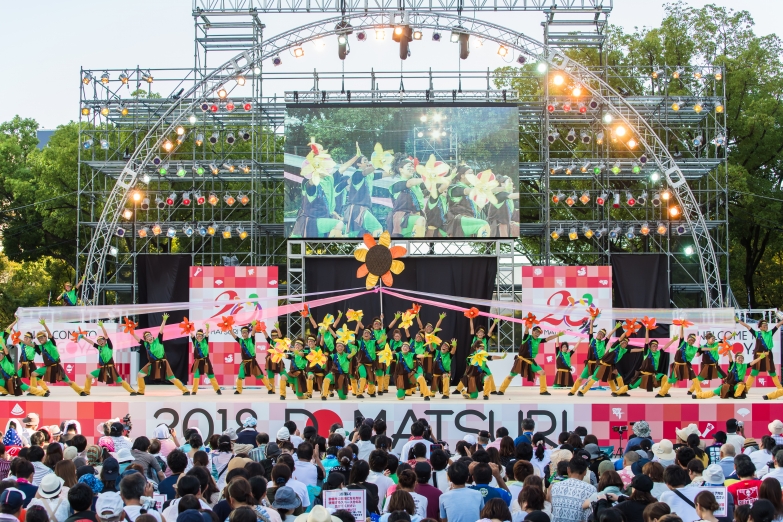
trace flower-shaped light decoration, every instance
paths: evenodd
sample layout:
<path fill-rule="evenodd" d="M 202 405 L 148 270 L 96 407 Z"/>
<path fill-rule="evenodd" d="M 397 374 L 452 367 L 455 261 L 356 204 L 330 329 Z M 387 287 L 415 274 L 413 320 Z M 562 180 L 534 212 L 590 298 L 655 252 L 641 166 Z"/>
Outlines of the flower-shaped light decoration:
<path fill-rule="evenodd" d="M 479 310 L 475 307 L 471 307 L 471 308 L 465 311 L 464 314 L 466 318 L 472 319 L 479 316 Z"/>
<path fill-rule="evenodd" d="M 370 234 L 365 234 L 363 239 L 367 249 L 356 249 L 354 253 L 355 259 L 363 263 L 357 270 L 357 278 L 366 277 L 366 288 L 370 290 L 381 280 L 383 284 L 389 287 L 393 285 L 393 274 L 400 274 L 404 268 L 404 263 L 398 259 L 407 253 L 406 247 L 398 246 L 390 247 L 391 239 L 389 231 L 384 231 L 379 238 L 377 243 Z"/>
<path fill-rule="evenodd" d="M 535 325 L 539 324 L 539 322 L 536 318 L 536 316 L 532 313 L 528 313 L 528 315 L 522 319 L 524 319 L 525 326 L 528 330 L 530 329 Z"/>
<path fill-rule="evenodd" d="M 371 156 L 371 163 L 376 169 L 380 169 L 386 172 L 390 172 L 394 159 L 394 150 L 384 150 L 380 143 L 375 143 L 374 150 Z"/>
<path fill-rule="evenodd" d="M 439 185 L 451 183 L 447 176 L 450 169 L 446 163 L 436 161 L 434 154 L 431 154 L 425 165 L 419 164 L 416 167 L 416 171 L 424 181 L 423 184 L 428 192 L 431 194 L 437 193 Z"/>
<path fill-rule="evenodd" d="M 311 151 L 306 157 L 301 166 L 300 172 L 303 177 L 311 181 L 315 185 L 319 185 L 324 177 L 330 176 L 336 167 L 336 164 L 327 151 L 319 144 L 315 142 L 313 137 L 310 142 Z"/>
<path fill-rule="evenodd" d="M 602 311 L 593 305 L 591 305 L 587 310 L 591 318 L 595 319 L 599 317 L 601 312 Z"/>
<path fill-rule="evenodd" d="M 310 351 L 306 358 L 312 366 L 324 366 L 327 360 L 327 356 L 323 352 L 321 349 L 315 348 Z"/>
<path fill-rule="evenodd" d="M 363 317 L 363 310 L 357 310 L 349 309 L 346 313 L 346 322 L 360 322 Z"/>
<path fill-rule="evenodd" d="M 21 332 L 19 331 L 13 331 L 11 335 L 11 343 L 15 345 L 19 343 L 21 338 Z"/>
<path fill-rule="evenodd" d="M 672 321 L 672 324 L 676 326 L 682 326 L 683 328 L 687 328 L 691 326 L 693 326 L 694 323 L 684 319 L 676 319 Z"/>
<path fill-rule="evenodd" d="M 402 314 L 400 323 L 399 325 L 401 329 L 407 329 L 412 326 L 415 315 L 410 313 L 410 311 L 407 311 Z"/>
<path fill-rule="evenodd" d="M 355 332 L 348 328 L 347 324 L 343 324 L 341 328 L 336 331 L 337 337 L 337 342 L 343 343 L 344 347 L 355 342 Z"/>
<path fill-rule="evenodd" d="M 413 317 L 417 316 L 419 314 L 421 307 L 421 305 L 414 303 L 412 303 L 412 307 L 406 311 Z"/>
<path fill-rule="evenodd" d="M 71 335 L 71 340 L 74 342 L 78 342 L 79 338 L 85 336 L 88 332 L 85 331 L 80 328 L 78 328 L 76 332 L 72 332 Z"/>
<path fill-rule="evenodd" d="M 185 316 L 183 321 L 178 325 L 181 329 L 181 333 L 184 335 L 189 335 L 194 332 L 195 326 L 193 322 L 189 322 L 188 318 Z"/>
<path fill-rule="evenodd" d="M 309 307 L 306 303 L 305 305 L 304 303 L 303 308 L 300 312 L 302 317 L 308 317 L 309 313 Z"/>
<path fill-rule="evenodd" d="M 475 352 L 469 356 L 469 363 L 474 366 L 482 366 L 488 359 L 488 354 L 485 350 L 481 349 Z"/>
<path fill-rule="evenodd" d="M 255 325 L 254 329 L 256 333 L 261 333 L 263 332 L 266 336 L 266 327 L 265 322 L 261 321 L 263 322 L 256 322 Z"/>
<path fill-rule="evenodd" d="M 231 331 L 234 324 L 234 317 L 230 315 L 228 316 L 222 316 L 222 321 L 216 325 L 221 329 L 222 332 L 226 332 Z"/>
<path fill-rule="evenodd" d="M 626 334 L 626 337 L 629 337 L 641 328 L 641 325 L 637 323 L 636 318 L 632 319 L 627 319 L 622 326 L 623 329 Z"/>
<path fill-rule="evenodd" d="M 434 344 L 439 347 L 442 343 L 442 341 L 434 332 L 432 333 L 425 334 L 425 344 Z"/>
<path fill-rule="evenodd" d="M 323 333 L 324 332 L 328 331 L 334 321 L 334 317 L 332 314 L 328 314 L 324 317 L 322 322 L 318 324 L 319 332 Z"/>
<path fill-rule="evenodd" d="M 123 322 L 124 329 L 124 333 L 129 333 L 132 335 L 135 331 L 135 330 L 138 325 L 138 323 L 133 322 L 130 318 L 126 317 L 124 324 Z"/>
<path fill-rule="evenodd" d="M 389 365 L 392 361 L 393 353 L 390 348 L 387 342 L 384 349 L 377 353 L 378 362 L 380 363 Z"/>
<path fill-rule="evenodd" d="M 657 327 L 656 318 L 652 317 L 645 316 L 642 320 L 641 322 L 645 327 L 648 330 L 652 330 L 656 328 Z"/>
<path fill-rule="evenodd" d="M 493 190 L 499 187 L 499 183 L 495 177 L 491 170 L 481 171 L 478 175 L 472 174 L 466 174 L 465 178 L 470 183 L 471 187 L 468 194 L 469 198 L 475 203 L 477 207 L 482 208 L 489 203 L 497 204 L 498 201 Z"/>

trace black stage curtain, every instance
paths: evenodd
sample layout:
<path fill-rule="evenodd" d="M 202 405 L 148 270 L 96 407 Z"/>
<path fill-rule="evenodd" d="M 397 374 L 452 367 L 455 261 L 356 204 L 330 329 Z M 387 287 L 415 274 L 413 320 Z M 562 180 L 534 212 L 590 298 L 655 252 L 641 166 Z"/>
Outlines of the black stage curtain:
<path fill-rule="evenodd" d="M 179 302 L 189 301 L 189 269 L 191 265 L 191 255 L 153 255 L 139 254 L 136 259 L 136 266 L 140 304 Z M 187 385 L 189 372 L 189 345 L 187 336 L 182 338 L 165 341 L 166 357 L 176 377 Z M 140 315 L 139 320 L 139 328 L 159 327 L 162 321 L 162 314 L 155 313 Z M 188 310 L 171 311 L 167 324 L 176 324 L 183 321 Z M 140 365 L 144 366 L 148 360 L 145 352 L 141 350 Z M 161 383 L 166 381 L 150 381 L 156 383 Z"/>
<path fill-rule="evenodd" d="M 391 290 L 400 289 L 479 299 L 491 299 L 496 277 L 497 265 L 495 258 L 450 258 L 443 257 L 403 259 L 406 269 L 399 275 L 394 275 L 394 284 Z M 363 285 L 365 280 L 356 278 L 356 271 L 360 264 L 353 259 L 337 258 L 308 258 L 305 267 L 306 292 L 317 292 L 353 288 Z M 442 311 L 447 313 L 438 336 L 443 340 L 457 339 L 457 350 L 453 364 L 452 378 L 457 379 L 463 375 L 471 337 L 468 321 L 460 311 L 442 310 L 432 306 L 422 305 L 421 318 L 425 325 L 429 322 L 435 325 Z M 311 311 L 319 323 L 328 312 L 336 315 L 338 310 L 343 310 L 343 316 L 348 309 L 363 310 L 363 324 L 370 326 L 373 318 L 381 313 L 381 301 L 379 293 L 363 296 Z M 411 307 L 412 301 L 384 295 L 383 300 L 384 325 L 388 326 L 397 311 L 403 312 Z M 482 324 L 487 327 L 486 317 L 474 320 L 476 327 Z M 416 321 L 410 330 L 411 337 L 419 330 Z"/>
<path fill-rule="evenodd" d="M 638 308 L 642 309 L 659 308 L 671 308 L 670 301 L 667 267 L 667 257 L 663 254 L 613 254 L 611 258 L 612 264 L 613 292 L 613 307 L 618 308 Z M 627 384 L 641 364 L 642 353 L 633 353 L 625 356 L 618 364 L 618 370 Z M 669 325 L 659 323 L 656 329 L 650 332 L 650 337 L 668 337 Z M 668 368 L 668 362 L 669 354 L 661 353 L 663 364 Z M 643 326 L 633 337 L 643 339 L 644 335 Z"/>

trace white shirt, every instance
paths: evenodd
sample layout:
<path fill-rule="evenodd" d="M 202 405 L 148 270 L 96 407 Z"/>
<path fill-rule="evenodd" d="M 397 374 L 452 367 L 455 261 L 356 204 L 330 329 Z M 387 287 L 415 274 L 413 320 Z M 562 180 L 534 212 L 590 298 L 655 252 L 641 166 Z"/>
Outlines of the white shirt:
<path fill-rule="evenodd" d="M 297 435 L 291 434 L 290 437 L 290 441 L 294 447 L 294 448 L 298 448 L 298 446 L 304 441 L 301 437 Z"/>
<path fill-rule="evenodd" d="M 783 468 L 774 468 L 774 469 L 765 475 L 764 474 L 761 478 L 762 481 L 767 478 L 773 478 L 777 479 L 783 486 Z"/>
<path fill-rule="evenodd" d="M 447 467 L 442 470 L 438 471 L 433 470 L 429 483 L 429 484 L 434 486 L 438 488 L 442 493 L 444 493 L 450 490 L 450 483 L 448 479 L 447 472 Z M 436 482 L 436 477 L 437 479 L 437 485 Z"/>
<path fill-rule="evenodd" d="M 360 440 L 356 442 L 358 449 L 358 453 L 357 458 L 360 460 L 368 461 L 370 453 L 375 449 L 375 445 L 370 441 L 364 441 Z"/>
<path fill-rule="evenodd" d="M 694 507 L 692 507 L 686 502 L 678 496 L 675 492 L 670 490 L 661 494 L 659 501 L 669 505 L 672 513 L 677 513 L 683 521 L 688 520 L 699 520 L 700 518 L 697 514 Z M 697 494 L 701 492 L 701 488 L 677 488 L 680 493 L 693 502 Z"/>
<path fill-rule="evenodd" d="M 34 477 L 32 483 L 36 486 L 40 486 L 41 481 L 43 477 L 54 472 L 48 467 L 41 462 L 33 462 L 34 472 Z"/>
<path fill-rule="evenodd" d="M 758 471 L 767 466 L 768 462 L 775 460 L 774 459 L 771 453 L 770 453 L 765 450 L 761 450 L 752 452 L 748 455 Z"/>
<path fill-rule="evenodd" d="M 381 472 L 370 471 L 370 472 L 366 482 L 374 484 L 378 487 L 379 502 L 379 506 L 382 506 L 385 499 L 387 491 L 394 483 L 392 479 L 386 476 Z"/>
<path fill-rule="evenodd" d="M 738 435 L 736 432 L 732 434 L 727 434 L 727 444 L 732 444 L 735 448 L 735 455 L 739 455 L 742 454 L 745 441 L 745 439 L 742 435 Z"/>
<path fill-rule="evenodd" d="M 126 516 L 126 520 L 129 520 L 130 522 L 134 522 L 139 515 L 142 507 L 137 505 L 133 505 L 131 506 L 125 506 L 124 511 Z M 149 510 L 146 514 L 152 515 L 159 522 L 163 522 L 162 518 L 160 513 L 154 510 Z"/>
<path fill-rule="evenodd" d="M 285 485 L 292 488 L 297 494 L 300 498 L 303 508 L 307 508 L 310 504 L 308 491 L 306 485 L 302 482 L 293 478 L 292 477 Z"/>
<path fill-rule="evenodd" d="M 424 443 L 426 447 L 426 454 L 425 456 L 428 460 L 430 457 L 430 447 L 433 442 L 423 439 L 419 438 L 419 439 L 410 440 L 404 445 L 400 454 L 400 460 L 407 463 L 408 459 L 409 451 L 418 443 Z"/>
<path fill-rule="evenodd" d="M 416 514 L 422 518 L 426 518 L 426 514 L 428 503 L 427 498 L 417 493 L 413 492 L 408 492 L 413 498 L 416 508 Z M 389 511 L 387 502 L 383 509 L 383 513 L 388 513 Z"/>
<path fill-rule="evenodd" d="M 166 521 L 176 521 L 179 513 L 178 510 L 178 505 L 181 499 L 182 498 L 174 498 L 171 502 L 167 508 L 163 510 L 162 514 Z M 210 510 L 211 512 L 211 507 L 203 499 L 199 499 L 201 508 L 203 510 Z"/>
<path fill-rule="evenodd" d="M 318 469 L 316 465 L 311 462 L 297 460 L 295 463 L 295 468 L 292 477 L 306 485 L 317 486 L 317 473 Z"/>
<path fill-rule="evenodd" d="M 46 509 L 48 505 L 47 513 L 52 512 L 57 520 L 50 522 L 64 522 L 70 515 L 70 506 L 67 497 L 67 491 L 65 491 L 58 497 L 49 499 L 41 498 L 33 498 L 29 503 L 28 508 L 35 505 L 42 506 Z M 69 488 L 63 488 L 63 490 L 67 490 Z"/>

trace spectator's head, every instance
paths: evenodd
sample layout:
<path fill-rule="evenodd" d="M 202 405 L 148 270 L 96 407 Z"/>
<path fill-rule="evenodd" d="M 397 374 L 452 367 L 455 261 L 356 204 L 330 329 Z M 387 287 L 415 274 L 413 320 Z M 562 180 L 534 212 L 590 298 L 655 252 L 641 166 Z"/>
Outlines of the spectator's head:
<path fill-rule="evenodd" d="M 513 479 L 519 482 L 523 482 L 529 476 L 534 475 L 534 468 L 532 464 L 527 461 L 521 460 L 514 462 L 513 469 Z"/>
<path fill-rule="evenodd" d="M 140 473 L 133 473 L 124 477 L 120 482 L 120 493 L 123 500 L 126 504 L 130 501 L 138 501 L 144 493 L 147 482 L 144 476 Z"/>
<path fill-rule="evenodd" d="M 412 447 L 412 451 L 411 451 L 413 458 L 418 459 L 426 458 L 427 448 L 426 444 L 421 443 L 417 443 Z"/>
<path fill-rule="evenodd" d="M 513 440 L 510 436 L 505 436 L 500 438 L 499 451 L 500 456 L 505 457 L 513 457 L 515 454 L 515 449 L 514 445 Z"/>
<path fill-rule="evenodd" d="M 144 452 L 148 452 L 150 445 L 150 439 L 145 436 L 138 436 L 134 441 L 132 446 L 132 450 L 136 450 Z"/>
<path fill-rule="evenodd" d="M 480 430 L 477 435 L 477 443 L 483 446 L 488 444 L 490 435 L 488 431 L 486 430 Z"/>
<path fill-rule="evenodd" d="M 599 492 L 604 490 L 609 487 L 615 487 L 621 490 L 624 489 L 624 485 L 622 479 L 617 472 L 613 470 L 609 470 L 601 474 L 598 484 L 597 489 Z"/>
<path fill-rule="evenodd" d="M 292 472 L 290 468 L 286 465 L 282 463 L 277 463 L 272 469 L 271 475 L 271 479 L 275 486 L 280 487 L 285 485 L 291 478 Z"/>
<path fill-rule="evenodd" d="M 297 454 L 297 457 L 300 461 L 309 462 L 312 460 L 314 452 L 314 446 L 309 442 L 306 441 L 301 443 L 296 450 Z"/>
<path fill-rule="evenodd" d="M 756 522 L 772 522 L 777 519 L 778 515 L 772 502 L 765 499 L 759 499 L 753 503 L 750 510 L 749 521 Z"/>
<path fill-rule="evenodd" d="M 533 419 L 529 418 L 525 418 L 524 420 L 523 418 L 521 425 L 524 433 L 525 432 L 533 432 L 535 428 L 535 422 Z"/>
<path fill-rule="evenodd" d="M 173 475 L 174 474 L 179 474 L 183 473 L 186 468 L 188 464 L 188 458 L 186 454 L 182 451 L 177 448 L 169 453 L 166 459 L 167 464 Z M 196 434 L 200 438 L 201 437 Z"/>
<path fill-rule="evenodd" d="M 417 482 L 416 475 L 414 471 L 410 469 L 405 469 L 398 472 L 398 488 L 408 491 L 413 491 Z"/>
<path fill-rule="evenodd" d="M 207 467 L 209 464 L 209 454 L 205 451 L 200 450 L 195 452 L 192 458 L 194 466 L 199 467 Z"/>
<path fill-rule="evenodd" d="M 366 481 L 369 475 L 370 470 L 369 465 L 366 460 L 357 460 L 351 468 L 349 481 L 351 484 L 355 484 L 362 483 Z"/>
<path fill-rule="evenodd" d="M 750 516 L 751 504 L 743 504 L 735 506 L 734 517 L 734 522 L 748 522 Z"/>
<path fill-rule="evenodd" d="M 721 486 L 725 483 L 725 479 L 722 467 L 718 464 L 712 464 L 703 470 L 702 475 L 705 485 L 714 486 Z"/>
<path fill-rule="evenodd" d="M 324 484 L 323 490 L 337 490 L 341 489 L 345 487 L 345 476 L 339 472 L 331 471 L 328 476 Z"/>
<path fill-rule="evenodd" d="M 518 460 L 525 460 L 529 461 L 532 460 L 534 454 L 532 444 L 525 442 L 521 442 L 515 446 L 515 455 Z"/>
<path fill-rule="evenodd" d="M 671 489 L 680 488 L 685 486 L 690 483 L 690 478 L 686 470 L 677 465 L 670 465 L 664 469 L 664 483 Z"/>
<path fill-rule="evenodd" d="M 631 484 L 632 490 L 630 500 L 642 503 L 643 504 L 649 504 L 656 501 L 655 497 L 652 496 L 651 492 L 654 486 L 654 484 L 650 478 L 647 475 L 641 474 L 633 477 Z"/>
<path fill-rule="evenodd" d="M 177 510 L 180 515 L 186 511 L 190 510 L 196 514 L 198 514 L 200 519 L 199 509 L 202 508 L 199 501 L 192 493 L 187 495 L 183 496 L 177 506 Z M 183 522 L 179 516 L 178 518 L 178 522 Z"/>
<path fill-rule="evenodd" d="M 624 455 L 623 459 L 623 463 L 624 467 L 632 466 L 634 463 L 638 462 L 641 458 L 639 454 L 634 451 L 629 451 Z"/>
<path fill-rule="evenodd" d="M 199 479 L 194 476 L 184 475 L 179 477 L 177 484 L 177 497 L 183 497 L 189 495 L 199 496 L 201 492 L 201 485 Z"/>
<path fill-rule="evenodd" d="M 471 473 L 473 477 L 474 484 L 489 484 L 492 480 L 493 475 L 492 473 L 492 469 L 489 464 L 485 463 L 477 463 L 472 469 Z"/>
<path fill-rule="evenodd" d="M 331 516 L 338 518 L 342 522 L 356 522 L 356 520 L 352 513 L 346 510 L 336 510 Z"/>
<path fill-rule="evenodd" d="M 736 433 L 738 427 L 738 423 L 736 419 L 735 418 L 731 418 L 726 421 L 726 430 L 728 434 L 731 434 Z"/>
<path fill-rule="evenodd" d="M 361 441 L 370 441 L 372 437 L 372 428 L 368 425 L 364 424 L 359 427 L 358 431 L 359 437 Z"/>
<path fill-rule="evenodd" d="M 76 473 L 76 469 L 72 460 L 63 460 L 56 463 L 54 470 L 55 474 L 63 480 L 64 486 L 69 488 L 76 484 L 77 480 Z"/>
<path fill-rule="evenodd" d="M 377 435 L 380 435 L 385 434 L 387 427 L 386 422 L 382 419 L 376 419 L 373 424 L 373 429 Z"/>
<path fill-rule="evenodd" d="M 493 498 L 486 502 L 480 514 L 481 518 L 490 520 L 495 519 L 502 521 L 511 521 L 511 514 L 506 502 L 499 498 Z"/>
<path fill-rule="evenodd" d="M 0 513 L 14 516 L 18 519 L 23 507 L 26 497 L 24 493 L 15 487 L 8 487 L 0 493 Z"/>
<path fill-rule="evenodd" d="M 657 502 L 650 504 L 644 509 L 643 514 L 643 522 L 657 522 L 663 517 L 671 513 L 671 510 L 668 504 L 661 502 Z"/>
<path fill-rule="evenodd" d="M 87 440 L 85 436 L 80 434 L 75 434 L 70 441 L 70 445 L 76 447 L 78 453 L 83 453 L 87 446 Z"/>
<path fill-rule="evenodd" d="M 717 431 L 713 436 L 713 437 L 714 444 L 725 444 L 727 441 L 727 435 L 725 432 L 721 431 Z"/>
<path fill-rule="evenodd" d="M 258 433 L 255 439 L 257 444 L 260 445 L 264 445 L 269 443 L 269 435 L 266 433 Z"/>
<path fill-rule="evenodd" d="M 345 446 L 345 440 L 342 434 L 338 433 L 331 433 L 327 439 L 327 443 L 328 447 L 337 447 L 341 448 Z"/>
<path fill-rule="evenodd" d="M 189 438 L 188 442 L 191 448 L 197 450 L 203 447 L 204 444 L 202 436 L 198 432 L 193 432 Z"/>
<path fill-rule="evenodd" d="M 774 453 L 774 457 L 775 465 L 776 468 L 783 468 L 783 451 L 779 451 L 776 453 Z"/>
<path fill-rule="evenodd" d="M 40 431 L 35 431 L 30 437 L 30 442 L 31 446 L 43 446 L 45 442 L 45 437 L 44 432 Z"/>
<path fill-rule="evenodd" d="M 69 489 L 67 496 L 70 507 L 76 512 L 87 511 L 91 509 L 94 495 L 92 489 L 87 485 L 83 483 L 77 483 Z"/>
<path fill-rule="evenodd" d="M 150 445 L 148 450 L 150 454 L 156 455 L 160 453 L 161 447 L 161 443 L 159 439 L 154 439 L 150 441 Z"/>
<path fill-rule="evenodd" d="M 387 453 L 381 450 L 375 450 L 370 453 L 368 460 L 370 467 L 371 471 L 378 473 L 382 473 L 386 467 L 387 461 Z"/>
<path fill-rule="evenodd" d="M 252 493 L 252 489 L 248 480 L 242 477 L 237 477 L 228 485 L 228 500 L 231 507 L 235 509 L 241 505 L 253 506 L 256 505 L 256 500 Z"/>
<path fill-rule="evenodd" d="M 464 486 L 467 482 L 470 475 L 468 467 L 465 463 L 458 461 L 452 463 L 448 468 L 447 475 L 450 482 L 457 486 Z"/>
<path fill-rule="evenodd" d="M 598 522 L 626 522 L 626 519 L 624 513 L 618 509 L 614 508 L 611 508 L 602 510 L 598 518 Z"/>
<path fill-rule="evenodd" d="M 417 462 L 414 467 L 414 471 L 417 477 L 417 482 L 420 484 L 424 484 L 428 483 L 432 475 L 432 467 L 426 462 Z"/>
<path fill-rule="evenodd" d="M 436 449 L 431 452 L 430 459 L 430 463 L 434 471 L 439 471 L 444 470 L 448 466 L 448 462 L 449 458 L 445 451 L 441 449 Z"/>
<path fill-rule="evenodd" d="M 749 456 L 742 454 L 735 457 L 734 465 L 737 475 L 740 479 L 748 479 L 753 478 L 756 468 Z"/>
<path fill-rule="evenodd" d="M 517 499 L 521 509 L 526 511 L 535 510 L 543 510 L 545 505 L 545 499 L 546 497 L 541 487 L 525 484 L 519 494 Z"/>
<path fill-rule="evenodd" d="M 16 466 L 16 476 L 27 480 L 31 483 L 35 472 L 35 468 L 31 462 L 23 458 L 18 458 L 13 462 L 19 462 Z"/>
<path fill-rule="evenodd" d="M 664 483 L 664 467 L 660 463 L 656 462 L 649 462 L 644 465 L 642 469 L 642 473 L 648 476 L 655 483 Z"/>
<path fill-rule="evenodd" d="M 759 489 L 759 499 L 765 499 L 771 502 L 775 508 L 776 518 L 780 518 L 783 513 L 783 494 L 780 483 L 777 479 L 770 477 L 763 480 Z"/>
<path fill-rule="evenodd" d="M 411 516 L 407 512 L 403 511 L 395 511 L 390 513 L 389 518 L 389 522 L 411 522 Z M 421 334 L 416 334 L 419 335 Z"/>
<path fill-rule="evenodd" d="M 576 449 L 581 449 L 584 445 L 581 437 L 575 433 L 572 433 L 565 443 Z"/>
<path fill-rule="evenodd" d="M 692 448 L 688 447 L 680 447 L 676 453 L 676 463 L 687 470 L 688 463 L 692 460 L 696 458 L 695 452 Z"/>
<path fill-rule="evenodd" d="M 44 449 L 40 446 L 31 446 L 27 457 L 30 462 L 41 462 L 45 455 Z"/>
<path fill-rule="evenodd" d="M 723 444 L 720 448 L 720 452 L 721 458 L 724 458 L 735 457 L 735 448 L 733 444 Z"/>
<path fill-rule="evenodd" d="M 687 468 L 691 480 L 694 480 L 696 477 L 701 476 L 705 468 L 703 463 L 701 460 L 694 458 L 688 463 Z"/>
<path fill-rule="evenodd" d="M 417 422 L 413 423 L 411 427 L 411 435 L 415 437 L 422 437 L 424 433 L 425 429 L 424 425 L 417 421 Z"/>
<path fill-rule="evenodd" d="M 27 508 L 25 515 L 25 522 L 49 522 L 49 517 L 48 513 L 45 508 L 41 505 L 34 505 Z"/>
<path fill-rule="evenodd" d="M 257 518 L 256 513 L 251 507 L 245 506 L 241 506 L 231 511 L 229 518 L 229 522 L 257 522 Z"/>
<path fill-rule="evenodd" d="M 386 470 L 393 474 L 396 473 L 397 469 L 399 465 L 399 460 L 396 455 L 389 453 L 391 454 L 387 454 L 387 461 Z"/>
<path fill-rule="evenodd" d="M 410 515 L 414 515 L 416 511 L 416 507 L 413 498 L 409 492 L 398 490 L 393 493 L 389 499 L 388 511 L 391 513 L 398 511 L 403 511 Z"/>

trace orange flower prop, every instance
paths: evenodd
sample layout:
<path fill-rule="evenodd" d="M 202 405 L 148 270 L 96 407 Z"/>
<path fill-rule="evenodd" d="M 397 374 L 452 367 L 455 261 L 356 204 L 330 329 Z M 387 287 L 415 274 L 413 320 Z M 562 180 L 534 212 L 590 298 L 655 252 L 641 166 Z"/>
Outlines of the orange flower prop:
<path fill-rule="evenodd" d="M 677 319 L 672 321 L 672 324 L 676 326 L 680 326 L 684 328 L 687 328 L 694 325 L 694 323 L 684 319 Z"/>
<path fill-rule="evenodd" d="M 183 322 L 179 323 L 179 327 L 181 328 L 181 333 L 184 335 L 189 335 L 195 331 L 195 326 L 193 322 L 189 322 L 188 318 L 185 315 Z"/>
<path fill-rule="evenodd" d="M 135 330 L 138 325 L 138 323 L 133 322 L 130 318 L 126 317 L 124 324 L 123 322 L 124 329 L 124 333 L 128 333 L 132 334 L 136 331 Z"/>
<path fill-rule="evenodd" d="M 371 234 L 364 234 L 363 241 L 367 249 L 356 249 L 354 253 L 355 259 L 363 263 L 357 270 L 357 278 L 366 277 L 366 289 L 369 290 L 375 287 L 379 279 L 388 287 L 393 286 L 393 274 L 400 274 L 404 269 L 404 263 L 398 259 L 406 255 L 407 251 L 403 246 L 394 246 L 390 248 L 391 240 L 389 231 L 383 231 L 377 243 Z"/>
<path fill-rule="evenodd" d="M 324 366 L 327 360 L 327 356 L 323 352 L 322 350 L 316 348 L 310 351 L 306 358 L 313 366 Z"/>
<path fill-rule="evenodd" d="M 655 329 L 657 325 L 656 320 L 655 318 L 649 318 L 646 316 L 642 319 L 641 323 L 649 330 Z"/>
<path fill-rule="evenodd" d="M 412 303 L 412 307 L 406 311 L 408 312 L 408 313 L 415 317 L 415 316 L 419 314 L 421 307 L 421 305 L 414 303 Z"/>
<path fill-rule="evenodd" d="M 78 342 L 79 338 L 89 333 L 85 331 L 80 328 L 75 332 L 71 332 L 71 340 L 74 342 Z"/>
<path fill-rule="evenodd" d="M 308 317 L 309 313 L 309 306 L 306 304 L 303 305 L 303 310 L 300 311 L 302 317 Z"/>
<path fill-rule="evenodd" d="M 476 307 L 472 307 L 464 312 L 465 317 L 471 319 L 479 316 L 479 311 Z"/>
<path fill-rule="evenodd" d="M 19 331 L 15 331 L 11 334 L 11 338 L 12 344 L 14 344 L 15 345 L 19 343 L 21 338 L 21 332 Z"/>
<path fill-rule="evenodd" d="M 528 313 L 528 315 L 524 318 L 525 328 L 530 329 L 535 325 L 540 323 L 536 320 L 536 316 L 532 313 Z"/>
<path fill-rule="evenodd" d="M 636 318 L 632 319 L 627 319 L 622 327 L 625 332 L 627 337 L 630 336 L 641 328 L 641 325 L 637 323 Z"/>
<path fill-rule="evenodd" d="M 216 325 L 221 329 L 222 332 L 226 332 L 231 331 L 234 324 L 234 317 L 229 315 L 230 316 L 222 316 L 222 321 Z"/>
<path fill-rule="evenodd" d="M 723 356 L 727 354 L 732 349 L 732 345 L 730 345 L 727 341 L 733 337 L 733 334 L 729 333 L 724 334 L 722 341 L 719 344 L 719 354 Z"/>
<path fill-rule="evenodd" d="M 266 333 L 266 326 L 264 322 L 257 322 L 255 325 L 255 332 L 258 333 Z"/>
<path fill-rule="evenodd" d="M 601 310 L 596 307 L 592 305 L 587 309 L 587 310 L 590 316 L 594 319 L 595 319 L 600 315 L 601 311 Z"/>

